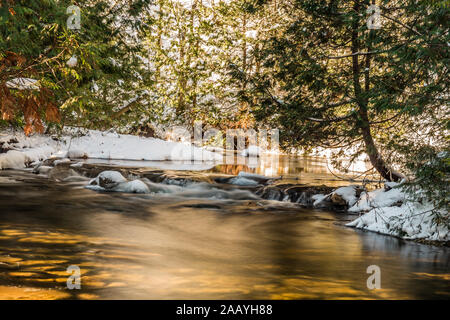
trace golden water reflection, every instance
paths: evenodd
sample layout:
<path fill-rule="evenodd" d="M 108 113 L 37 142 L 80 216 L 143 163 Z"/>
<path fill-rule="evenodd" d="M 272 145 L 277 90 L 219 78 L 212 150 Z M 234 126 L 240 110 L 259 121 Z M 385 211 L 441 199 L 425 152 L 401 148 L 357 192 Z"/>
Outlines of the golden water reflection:
<path fill-rule="evenodd" d="M 448 248 L 439 248 L 401 241 L 397 239 L 343 227 L 342 223 L 351 218 L 341 215 L 298 208 L 276 207 L 269 209 L 254 202 L 213 200 L 220 209 L 192 208 L 191 204 L 212 201 L 156 197 L 150 198 L 137 195 L 100 194 L 84 189 L 74 189 L 63 184 L 53 185 L 43 198 L 29 183 L 17 185 L 17 191 L 30 195 L 27 200 L 12 203 L 5 197 L 0 197 L 0 299 L 355 299 L 387 299 L 448 298 L 450 283 Z M 380 266 L 382 273 L 382 290 L 368 290 L 366 268 L 373 264 Z M 70 264 L 81 267 L 81 290 L 68 290 L 65 285 L 69 274 L 65 271 Z M 15 188 L 8 184 L 8 193 Z"/>

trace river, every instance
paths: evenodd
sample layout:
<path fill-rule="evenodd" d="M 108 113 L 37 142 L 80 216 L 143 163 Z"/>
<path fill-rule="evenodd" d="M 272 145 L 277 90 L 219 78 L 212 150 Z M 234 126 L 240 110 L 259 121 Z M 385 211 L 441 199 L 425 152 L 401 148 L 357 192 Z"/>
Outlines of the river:
<path fill-rule="evenodd" d="M 446 299 L 450 298 L 449 248 L 420 244 L 374 233 L 355 230 L 344 226 L 354 215 L 303 208 L 295 204 L 259 199 L 248 191 L 235 186 L 219 191 L 207 184 L 186 185 L 176 192 L 152 194 L 133 194 L 98 192 L 85 189 L 86 181 L 54 181 L 28 171 L 6 170 L 0 172 L 0 299 L 350 299 L 354 298 L 369 299 Z M 298 180 L 336 185 L 342 183 L 323 171 L 324 165 L 315 160 L 289 162 L 288 168 L 269 172 L 262 170 L 254 172 L 277 175 L 285 171 L 291 180 L 295 174 Z M 66 270 L 71 264 L 81 269 L 81 289 L 69 290 L 66 286 L 68 275 Z M 370 275 L 366 271 L 370 265 L 379 266 L 381 273 L 381 289 L 369 290 L 366 281 Z M 232 173 L 249 168 L 220 166 L 199 171 L 206 177 L 214 172 Z"/>

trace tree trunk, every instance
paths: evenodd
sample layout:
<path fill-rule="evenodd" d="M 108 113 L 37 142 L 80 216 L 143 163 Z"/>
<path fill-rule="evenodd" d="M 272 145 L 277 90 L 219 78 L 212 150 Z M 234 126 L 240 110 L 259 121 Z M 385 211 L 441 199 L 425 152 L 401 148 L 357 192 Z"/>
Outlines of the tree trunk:
<path fill-rule="evenodd" d="M 402 175 L 394 171 L 387 166 L 376 146 L 371 132 L 370 123 L 368 116 L 368 108 L 369 100 L 363 95 L 360 80 L 360 68 L 358 52 L 360 47 L 358 37 L 360 4 L 359 0 L 355 0 L 353 9 L 357 14 L 354 16 L 352 24 L 352 66 L 355 97 L 359 107 L 358 115 L 359 114 L 358 122 L 365 146 L 367 155 L 368 155 L 372 165 L 379 173 L 383 178 L 389 181 L 400 181 L 403 177 Z M 367 92 L 370 88 L 369 80 L 370 81 L 368 68 L 370 68 L 370 56 L 366 55 L 365 88 Z"/>
<path fill-rule="evenodd" d="M 380 174 L 383 178 L 389 181 L 399 181 L 404 178 L 404 176 L 394 171 L 388 167 L 383 159 L 376 146 L 371 133 L 367 112 L 367 108 L 359 108 L 359 114 L 362 120 L 361 123 L 361 131 L 365 145 L 367 155 L 368 155 L 372 165 Z"/>

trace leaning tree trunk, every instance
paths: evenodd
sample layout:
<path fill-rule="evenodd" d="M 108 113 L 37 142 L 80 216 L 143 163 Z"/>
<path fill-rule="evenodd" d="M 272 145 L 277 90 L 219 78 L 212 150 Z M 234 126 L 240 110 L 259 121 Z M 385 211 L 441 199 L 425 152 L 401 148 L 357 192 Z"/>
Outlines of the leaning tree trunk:
<path fill-rule="evenodd" d="M 366 149 L 366 152 L 369 157 L 370 161 L 372 165 L 379 173 L 383 178 L 389 181 L 399 181 L 404 178 L 401 174 L 394 171 L 388 167 L 386 163 L 383 159 L 376 146 L 371 133 L 369 120 L 368 122 L 367 107 L 363 107 L 359 109 L 359 114 L 361 118 L 361 132 Z"/>
<path fill-rule="evenodd" d="M 368 109 L 369 102 L 365 94 L 363 94 L 360 82 L 360 67 L 359 54 L 360 47 L 358 35 L 359 21 L 360 23 L 359 13 L 361 8 L 360 5 L 360 1 L 355 0 L 353 8 L 357 14 L 353 17 L 352 26 L 352 67 L 354 90 L 355 95 L 359 108 L 359 117 L 358 122 L 361 134 L 366 148 L 366 152 L 370 160 L 372 165 L 379 173 L 383 178 L 389 181 L 400 181 L 403 177 L 402 175 L 394 171 L 387 166 L 376 146 L 371 131 L 367 108 Z M 371 54 L 366 54 L 365 77 L 365 90 L 370 91 L 370 79 L 369 75 Z M 370 46 L 367 51 L 370 52 Z"/>

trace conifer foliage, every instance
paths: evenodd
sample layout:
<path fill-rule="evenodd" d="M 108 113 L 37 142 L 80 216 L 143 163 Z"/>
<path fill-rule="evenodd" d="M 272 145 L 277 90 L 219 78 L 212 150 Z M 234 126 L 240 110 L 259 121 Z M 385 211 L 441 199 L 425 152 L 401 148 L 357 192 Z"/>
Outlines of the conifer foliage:
<path fill-rule="evenodd" d="M 0 106 L 3 120 L 15 120 L 22 124 L 27 135 L 34 131 L 43 132 L 45 123 L 58 123 L 62 118 L 68 123 L 81 125 L 86 124 L 104 126 L 117 110 L 117 101 L 124 100 L 135 93 L 131 92 L 144 77 L 138 72 L 140 64 L 137 55 L 140 50 L 141 42 L 137 40 L 146 27 L 139 18 L 148 6 L 150 1 L 143 0 L 129 1 L 99 1 L 13 0 L 0 0 Z M 80 7 L 80 28 L 70 28 L 68 19 L 75 13 L 67 9 L 74 5 Z M 118 83 L 124 83 L 126 87 L 120 87 L 117 82 L 121 78 L 128 80 Z M 108 92 L 108 99 L 104 98 Z"/>
<path fill-rule="evenodd" d="M 432 135 L 436 143 L 445 145 L 444 137 L 448 115 L 449 73 L 449 7 L 437 5 L 437 1 L 378 1 L 374 9 L 375 2 L 366 0 L 338 1 L 297 0 L 280 3 L 281 16 L 290 17 L 278 26 L 279 33 L 265 40 L 255 57 L 262 65 L 261 72 L 252 76 L 247 74 L 250 84 L 243 96 L 251 103 L 258 119 L 282 128 L 280 141 L 286 147 L 320 146 L 340 149 L 353 148 L 352 152 L 355 157 L 362 153 L 366 153 L 375 169 L 386 179 L 397 181 L 404 177 L 390 166 L 401 156 L 399 145 L 407 146 L 423 140 L 423 135 Z M 254 8 L 266 6 L 273 1 L 255 1 Z M 429 132 L 430 124 L 435 132 Z"/>

